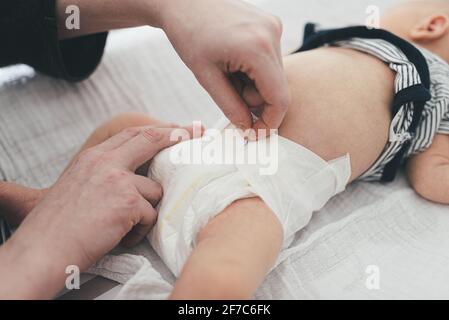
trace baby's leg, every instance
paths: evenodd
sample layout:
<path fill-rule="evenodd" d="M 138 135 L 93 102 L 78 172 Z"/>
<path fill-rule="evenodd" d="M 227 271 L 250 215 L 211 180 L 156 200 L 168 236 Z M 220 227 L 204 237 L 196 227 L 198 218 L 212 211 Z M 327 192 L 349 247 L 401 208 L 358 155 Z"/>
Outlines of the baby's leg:
<path fill-rule="evenodd" d="M 170 299 L 250 299 L 258 288 L 277 259 L 283 240 L 283 231 L 279 220 L 260 198 L 253 198 L 236 201 L 220 214 L 210 221 L 197 237 L 197 245 L 186 263 L 171 295 Z"/>
<path fill-rule="evenodd" d="M 152 118 L 144 114 L 140 113 L 125 113 L 118 115 L 96 129 L 87 140 L 81 148 L 80 152 L 84 150 L 97 145 L 103 142 L 111 137 L 128 128 L 136 127 L 151 126 L 168 126 L 169 124 Z"/>
<path fill-rule="evenodd" d="M 170 126 L 171 124 L 160 121 L 150 117 L 142 113 L 128 112 L 129 113 L 124 113 L 114 117 L 110 120 L 97 128 L 89 137 L 83 145 L 70 163 L 67 167 L 72 163 L 81 152 L 85 150 L 95 146 L 103 142 L 122 131 L 126 129 L 135 127 L 154 126 Z"/>

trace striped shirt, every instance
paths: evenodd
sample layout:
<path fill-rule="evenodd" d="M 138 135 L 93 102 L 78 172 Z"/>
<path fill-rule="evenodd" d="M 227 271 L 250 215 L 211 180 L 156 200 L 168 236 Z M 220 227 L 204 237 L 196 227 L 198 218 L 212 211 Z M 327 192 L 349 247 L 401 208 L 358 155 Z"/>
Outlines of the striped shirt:
<path fill-rule="evenodd" d="M 414 135 L 410 134 L 409 130 L 413 117 L 414 102 L 405 104 L 398 110 L 391 123 L 390 127 L 389 140 L 382 154 L 370 169 L 365 172 L 358 180 L 377 181 L 381 179 L 385 167 L 397 154 L 405 142 L 409 141 L 411 145 L 405 154 L 405 159 L 413 155 L 424 151 L 431 145 L 436 134 L 449 134 L 449 64 L 439 57 L 425 49 L 418 48 L 425 58 L 428 64 L 431 82 L 430 87 L 431 99 L 425 105 L 421 120 Z M 352 39 L 333 42 L 332 45 L 361 51 L 372 55 L 387 63 L 396 74 L 395 83 L 395 93 L 410 87 L 421 84 L 421 79 L 416 67 L 399 48 L 387 41 L 380 39 L 351 38 Z"/>

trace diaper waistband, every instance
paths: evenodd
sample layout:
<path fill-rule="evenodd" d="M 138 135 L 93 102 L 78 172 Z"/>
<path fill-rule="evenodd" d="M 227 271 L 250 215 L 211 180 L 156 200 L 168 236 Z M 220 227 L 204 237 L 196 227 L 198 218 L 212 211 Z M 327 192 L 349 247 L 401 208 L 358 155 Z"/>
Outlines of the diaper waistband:
<path fill-rule="evenodd" d="M 336 194 L 345 190 L 345 188 L 349 181 L 351 174 L 351 163 L 349 154 L 330 161 L 326 161 L 312 151 L 297 143 L 291 140 L 275 134 L 269 138 L 277 138 L 281 147 L 278 151 L 279 153 L 279 165 L 283 165 L 282 161 L 287 161 L 287 158 L 292 157 L 300 157 L 300 161 L 304 163 L 309 162 L 310 166 L 310 175 L 315 175 L 314 179 L 318 180 L 326 174 L 330 174 L 324 170 L 317 170 L 328 167 L 335 176 L 335 186 L 334 193 Z M 226 117 L 221 117 L 213 127 L 221 131 L 228 129 L 236 129 Z M 256 142 L 252 141 L 247 144 L 247 149 L 257 149 L 257 144 L 263 143 L 263 141 Z M 257 150 L 252 151 L 248 151 L 248 153 L 257 152 Z M 312 170 L 314 166 L 316 170 Z"/>

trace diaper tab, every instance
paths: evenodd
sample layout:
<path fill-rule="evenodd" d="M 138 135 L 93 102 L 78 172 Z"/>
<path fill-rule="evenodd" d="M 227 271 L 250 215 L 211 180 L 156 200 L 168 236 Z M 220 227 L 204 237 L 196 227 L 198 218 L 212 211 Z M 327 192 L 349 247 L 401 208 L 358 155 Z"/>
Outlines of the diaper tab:
<path fill-rule="evenodd" d="M 345 190 L 350 178 L 352 173 L 350 155 L 346 154 L 345 156 L 329 161 L 329 165 L 333 170 L 337 178 L 336 184 L 335 195 Z"/>
<path fill-rule="evenodd" d="M 337 194 L 344 191 L 351 175 L 351 169 L 349 155 L 347 155 L 326 163 L 326 165 L 308 179 L 305 183 L 306 190 L 309 190 L 310 202 L 310 209 L 315 212 L 323 208 L 330 199 Z"/>

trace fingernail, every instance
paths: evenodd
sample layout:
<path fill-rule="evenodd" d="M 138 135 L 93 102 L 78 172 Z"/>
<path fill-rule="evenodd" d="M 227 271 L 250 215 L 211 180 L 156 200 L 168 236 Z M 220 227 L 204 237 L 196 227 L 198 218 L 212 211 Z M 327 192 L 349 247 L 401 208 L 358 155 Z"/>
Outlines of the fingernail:
<path fill-rule="evenodd" d="M 151 129 L 146 129 L 144 132 L 144 136 L 149 140 L 152 142 L 159 142 L 162 138 L 162 134 L 159 132 L 155 130 L 150 128 Z"/>
<path fill-rule="evenodd" d="M 248 140 L 251 141 L 257 141 L 257 135 L 256 130 L 252 129 L 250 129 L 248 135 Z"/>

